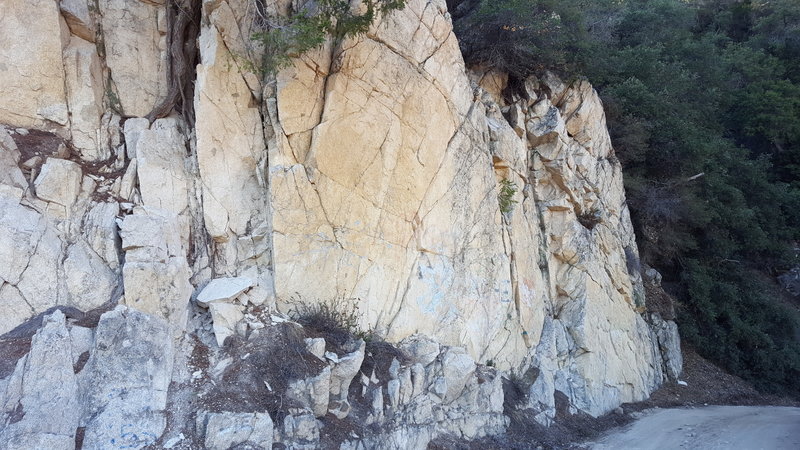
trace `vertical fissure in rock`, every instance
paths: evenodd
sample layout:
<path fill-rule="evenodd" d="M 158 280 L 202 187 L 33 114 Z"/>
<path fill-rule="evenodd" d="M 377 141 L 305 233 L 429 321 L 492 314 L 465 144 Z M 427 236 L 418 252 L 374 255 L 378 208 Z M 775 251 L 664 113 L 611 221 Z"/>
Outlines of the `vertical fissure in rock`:
<path fill-rule="evenodd" d="M 192 132 L 187 138 L 187 147 L 189 150 L 189 155 L 187 158 L 188 171 L 192 174 L 192 191 L 188 196 L 190 216 L 191 216 L 189 247 L 187 250 L 187 260 L 192 267 L 194 275 L 201 272 L 203 266 L 197 266 L 204 261 L 208 264 L 210 248 L 210 238 L 205 227 L 203 208 L 203 195 L 202 182 L 200 178 L 200 173 L 196 142 L 196 135 Z"/>
<path fill-rule="evenodd" d="M 511 212 L 507 213 L 501 213 L 502 217 L 502 222 L 508 236 L 509 244 L 509 273 L 511 284 L 511 288 L 516 312 L 518 320 L 521 316 L 521 303 L 518 281 L 516 262 L 516 258 L 514 242 L 513 229 L 510 223 L 510 217 Z"/>
<path fill-rule="evenodd" d="M 183 117 L 189 129 L 193 129 L 195 121 L 194 112 L 193 94 L 196 75 L 196 68 L 199 56 L 198 46 L 196 41 L 200 31 L 201 0 L 169 0 L 166 7 L 168 28 L 167 39 L 167 78 L 168 88 L 166 96 L 146 117 L 151 123 L 155 120 L 166 116 L 175 108 Z"/>
<path fill-rule="evenodd" d="M 543 208 L 544 202 L 538 194 L 534 183 L 535 179 L 535 172 L 531 166 L 529 169 L 529 179 L 531 183 L 531 187 L 530 191 L 534 201 L 534 211 L 537 216 L 540 237 L 538 253 L 538 263 L 540 271 L 550 299 L 555 299 L 554 294 L 551 290 L 551 277 L 549 263 L 549 247 L 547 230 Z M 552 303 L 547 305 L 548 314 L 555 318 Z M 538 157 L 538 153 L 532 150 L 531 155 L 531 164 L 533 164 L 533 159 Z"/>

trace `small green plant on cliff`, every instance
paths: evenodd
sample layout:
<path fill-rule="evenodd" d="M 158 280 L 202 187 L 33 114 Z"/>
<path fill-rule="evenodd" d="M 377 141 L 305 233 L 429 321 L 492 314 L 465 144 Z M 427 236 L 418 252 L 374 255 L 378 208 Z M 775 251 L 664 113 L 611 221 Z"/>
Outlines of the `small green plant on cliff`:
<path fill-rule="evenodd" d="M 512 212 L 515 204 L 518 202 L 512 198 L 517 193 L 517 186 L 514 182 L 507 179 L 500 180 L 500 191 L 498 195 L 498 198 L 500 210 L 504 215 Z"/>
<path fill-rule="evenodd" d="M 307 6 L 285 17 L 266 17 L 266 31 L 256 33 L 251 37 L 263 45 L 264 53 L 260 68 L 263 73 L 273 73 L 287 66 L 293 57 L 298 57 L 309 51 L 322 45 L 329 36 L 336 41 L 366 33 L 379 14 L 385 14 L 405 7 L 405 0 L 361 0 L 360 13 L 351 8 L 349 0 L 319 0 L 311 6 Z"/>

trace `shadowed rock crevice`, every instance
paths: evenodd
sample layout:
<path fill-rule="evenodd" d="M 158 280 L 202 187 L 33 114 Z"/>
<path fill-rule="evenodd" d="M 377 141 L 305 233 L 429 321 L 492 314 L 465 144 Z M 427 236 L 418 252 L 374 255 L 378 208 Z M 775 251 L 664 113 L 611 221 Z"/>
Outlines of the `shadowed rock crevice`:
<path fill-rule="evenodd" d="M 201 8 L 201 0 L 168 0 L 166 8 L 167 19 L 167 46 L 168 50 L 167 65 L 167 78 L 168 82 L 167 95 L 146 117 L 150 122 L 166 116 L 176 107 L 190 129 L 194 127 L 194 82 L 196 78 L 195 71 L 199 56 L 196 40 L 200 32 Z"/>

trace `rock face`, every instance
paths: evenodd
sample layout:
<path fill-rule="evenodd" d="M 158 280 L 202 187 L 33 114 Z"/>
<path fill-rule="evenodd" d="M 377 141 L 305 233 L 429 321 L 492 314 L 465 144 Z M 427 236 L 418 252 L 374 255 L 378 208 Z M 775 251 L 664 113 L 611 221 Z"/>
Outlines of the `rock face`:
<path fill-rule="evenodd" d="M 84 442 L 84 448 L 107 448 L 112 445 L 125 445 L 129 448 L 140 448 L 154 443 L 163 432 L 166 425 L 167 392 L 171 379 L 173 362 L 172 341 L 167 322 L 159 318 L 120 306 L 102 316 L 95 332 L 94 346 L 84 369 L 87 382 L 82 385 L 81 395 L 84 405 L 83 422 L 86 428 Z"/>
<path fill-rule="evenodd" d="M 71 325 L 62 312 L 58 310 L 44 318 L 42 327 L 33 337 L 29 353 L 18 361 L 15 370 L 0 386 L 3 422 L 0 426 L 0 438 L 7 448 L 70 448 L 74 446 L 78 427 L 84 428 L 83 449 L 119 448 L 140 448 L 154 443 L 164 430 L 166 424 L 165 409 L 173 361 L 171 339 L 167 322 L 121 306 L 103 315 L 95 331 Z M 84 353 L 90 355 L 87 362 L 79 357 Z"/>
<path fill-rule="evenodd" d="M 244 413 L 208 413 L 204 424 L 205 448 L 212 450 L 226 450 L 240 444 L 247 443 L 265 448 L 271 448 L 273 441 L 273 424 L 269 415 L 264 413 L 256 413 L 252 414 Z"/>
<path fill-rule="evenodd" d="M 470 439 L 504 430 L 502 375 L 512 373 L 526 382 L 525 404 L 544 425 L 554 420 L 557 397 L 567 398 L 570 410 L 600 416 L 622 403 L 645 399 L 666 377 L 677 378 L 681 365 L 676 324 L 647 309 L 640 266 L 617 160 L 606 129 L 602 103 L 588 81 L 565 82 L 550 74 L 531 78 L 514 91 L 503 73 L 464 66 L 444 0 L 408 0 L 405 8 L 378 19 L 367 34 L 338 43 L 328 42 L 263 80 L 244 61 L 259 51 L 248 38 L 260 23 L 247 0 L 182 1 L 201 16 L 196 69 L 192 97 L 179 99 L 182 107 L 150 119 L 149 113 L 167 97 L 172 77 L 168 36 L 178 24 L 172 2 L 146 0 L 5 0 L 0 5 L 0 287 L 0 345 L 31 339 L 30 348 L 0 383 L 0 440 L 24 447 L 61 448 L 82 428 L 84 448 L 164 446 L 314 446 L 332 437 L 323 424 L 330 418 L 380 425 L 383 433 L 341 437 L 344 448 L 422 448 L 443 432 Z M 399 346 L 403 354 L 376 370 L 365 346 L 327 348 L 322 335 L 294 340 L 309 369 L 268 380 L 283 357 L 237 352 L 273 332 L 299 311 L 339 298 L 356 312 L 357 327 Z M 281 414 L 239 396 L 240 403 L 194 405 L 188 400 L 228 376 L 292 400 Z M 266 1 L 269 14 L 287 13 L 289 1 Z M 64 412 L 51 422 L 47 405 Z M 64 387 L 48 398 L 49 387 Z"/>
<path fill-rule="evenodd" d="M 132 116 L 144 116 L 150 112 L 166 93 L 167 84 L 166 75 L 166 11 L 163 0 L 146 1 L 106 0 L 99 0 L 100 28 L 105 44 L 106 62 L 113 85 L 108 88 L 115 93 L 110 100 L 120 111 Z"/>
<path fill-rule="evenodd" d="M 30 353 L 18 361 L 16 369 L 7 382 L 3 396 L 4 426 L 0 432 L 0 438 L 8 448 L 67 448 L 74 444 L 74 436 L 80 420 L 77 380 L 73 370 L 72 352 L 73 348 L 70 335 L 65 323 L 65 315 L 58 311 L 44 319 L 42 329 L 33 337 Z"/>
<path fill-rule="evenodd" d="M 189 282 L 190 272 L 186 258 L 186 252 L 181 243 L 181 236 L 176 215 L 157 208 L 144 208 L 138 207 L 120 223 L 120 233 L 126 260 L 122 272 L 125 289 L 124 303 L 145 312 L 167 319 L 181 329 L 186 322 L 188 302 L 193 289 Z"/>
<path fill-rule="evenodd" d="M 638 309 L 644 302 L 638 257 L 623 190 L 620 165 L 613 154 L 599 98 L 586 81 L 567 85 L 552 76 L 529 80 L 534 97 L 507 104 L 501 93 L 505 86 L 490 74 L 464 72 L 442 2 L 410 1 L 405 9 L 381 20 L 370 33 L 333 52 L 331 70 L 308 74 L 309 62 L 303 60 L 278 76 L 275 99 L 266 101 L 271 120 L 268 135 L 274 285 L 279 305 L 297 293 L 302 299 L 329 298 L 342 294 L 359 299 L 363 324 L 396 341 L 418 332 L 444 343 L 465 346 L 472 357 L 508 369 L 523 369 L 533 359 L 548 360 L 560 371 L 543 395 L 551 405 L 555 389 L 565 393 L 576 408 L 595 414 L 605 413 L 620 403 L 645 398 L 662 381 L 660 356 L 649 327 Z M 513 185 L 513 211 L 500 211 L 500 179 Z M 568 337 L 556 354 L 550 354 L 551 329 Z M 310 55 L 315 66 L 326 66 L 328 55 Z M 324 89 L 323 104 L 307 90 Z M 298 272 L 320 281 L 309 284 Z"/>
<path fill-rule="evenodd" d="M 51 0 L 9 0 L 0 5 L 0 14 L 3 30 L 0 34 L 3 82 L 0 88 L 0 122 L 24 127 L 47 128 L 57 125 L 68 125 L 69 119 L 65 88 L 65 74 L 62 50 L 69 38 L 67 26 L 59 11 L 58 3 Z"/>

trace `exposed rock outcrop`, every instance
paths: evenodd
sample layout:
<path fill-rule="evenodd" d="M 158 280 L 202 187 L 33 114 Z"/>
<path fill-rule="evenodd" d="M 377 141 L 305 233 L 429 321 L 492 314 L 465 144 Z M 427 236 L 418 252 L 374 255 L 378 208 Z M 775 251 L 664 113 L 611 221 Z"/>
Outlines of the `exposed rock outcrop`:
<path fill-rule="evenodd" d="M 0 384 L 0 398 L 3 409 L 0 424 L 0 440 L 6 448 L 69 448 L 75 445 L 78 428 L 83 430 L 83 448 L 96 449 L 115 447 L 140 448 L 154 443 L 163 432 L 166 424 L 165 410 L 173 363 L 172 340 L 167 323 L 155 317 L 121 306 L 103 315 L 94 333 L 70 324 L 63 313 L 58 310 L 44 318 L 42 328 L 33 336 L 30 352 L 19 360 L 13 373 Z M 85 351 L 89 355 L 88 362 L 80 357 Z"/>
<path fill-rule="evenodd" d="M 567 83 L 550 74 L 530 78 L 514 91 L 503 73 L 464 66 L 444 0 L 408 0 L 405 8 L 379 18 L 366 35 L 321 45 L 276 74 L 260 77 L 244 59 L 259 52 L 249 39 L 262 13 L 285 14 L 291 2 L 268 0 L 263 11 L 247 0 L 185 2 L 197 6 L 199 63 L 193 83 L 193 117 L 181 117 L 189 108 L 149 117 L 170 90 L 168 37 L 176 23 L 166 1 L 6 0 L 0 4 L 0 303 L 0 334 L 32 342 L 12 373 L 0 381 L 0 441 L 42 448 L 62 448 L 80 433 L 84 448 L 103 448 L 123 442 L 131 448 L 285 444 L 298 449 L 334 439 L 345 448 L 421 448 L 444 432 L 470 440 L 505 430 L 502 377 L 523 379 L 526 398 L 516 407 L 532 409 L 537 421 L 548 425 L 556 415 L 556 397 L 566 397 L 570 411 L 601 415 L 623 403 L 645 399 L 666 377 L 677 378 L 681 367 L 679 341 L 672 318 L 649 312 L 619 165 L 610 142 L 600 98 L 585 79 Z M 357 326 L 399 347 L 398 355 L 378 363 L 369 346 L 357 340 L 336 346 L 287 320 L 300 304 L 310 305 L 343 298 L 358 311 Z M 286 407 L 255 403 L 233 392 L 215 392 L 216 383 L 259 387 L 258 396 L 288 398 Z M 260 351 L 256 343 L 274 336 L 293 344 L 279 352 Z M 333 437 L 330 430 L 347 420 L 375 427 Z M 277 375 L 274 368 L 298 356 L 304 368 Z M 54 410 L 65 411 L 54 421 L 45 420 Z M 67 318 L 53 307 L 71 308 Z"/>

